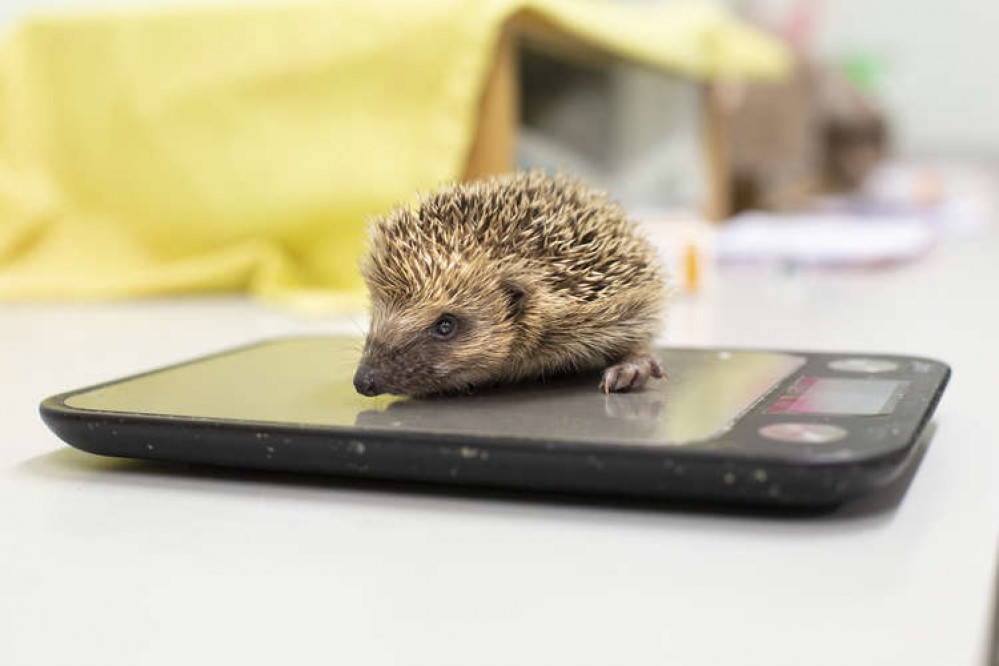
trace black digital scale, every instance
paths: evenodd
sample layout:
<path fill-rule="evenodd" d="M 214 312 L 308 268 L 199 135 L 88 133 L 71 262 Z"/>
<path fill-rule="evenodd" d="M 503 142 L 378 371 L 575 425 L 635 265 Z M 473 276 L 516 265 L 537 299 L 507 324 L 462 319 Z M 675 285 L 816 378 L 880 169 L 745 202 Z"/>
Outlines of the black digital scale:
<path fill-rule="evenodd" d="M 310 337 L 272 340 L 45 399 L 41 406 L 42 419 L 66 442 L 85 451 L 103 455 L 370 478 L 578 493 L 787 505 L 834 505 L 890 483 L 914 463 L 916 443 L 944 391 L 950 372 L 947 364 L 924 358 L 777 351 L 663 348 L 655 351 L 670 379 L 652 382 L 640 392 L 604 395 L 597 390 L 599 374 L 565 377 L 545 382 L 499 387 L 467 395 L 420 399 L 358 396 L 350 382 L 361 344 L 351 337 Z"/>

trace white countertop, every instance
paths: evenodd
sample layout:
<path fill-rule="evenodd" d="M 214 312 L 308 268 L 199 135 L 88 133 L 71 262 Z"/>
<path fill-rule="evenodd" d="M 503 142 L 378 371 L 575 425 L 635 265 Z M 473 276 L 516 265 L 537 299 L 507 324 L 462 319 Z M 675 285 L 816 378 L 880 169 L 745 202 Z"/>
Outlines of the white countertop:
<path fill-rule="evenodd" d="M 0 664 L 490 664 L 837 664 L 975 665 L 985 663 L 995 585 L 999 506 L 999 351 L 999 236 L 951 244 L 918 264 L 886 271 L 784 275 L 771 271 L 727 271 L 708 295 L 676 305 L 668 341 L 683 344 L 896 352 L 933 356 L 951 363 L 955 374 L 938 411 L 936 434 L 901 504 L 878 511 L 845 510 L 828 516 L 787 518 L 454 494 L 388 490 L 312 478 L 170 468 L 92 456 L 64 446 L 38 419 L 37 403 L 50 394 L 273 335 L 356 330 L 351 322 L 301 319 L 238 299 L 171 300 L 86 306 L 0 305 Z"/>

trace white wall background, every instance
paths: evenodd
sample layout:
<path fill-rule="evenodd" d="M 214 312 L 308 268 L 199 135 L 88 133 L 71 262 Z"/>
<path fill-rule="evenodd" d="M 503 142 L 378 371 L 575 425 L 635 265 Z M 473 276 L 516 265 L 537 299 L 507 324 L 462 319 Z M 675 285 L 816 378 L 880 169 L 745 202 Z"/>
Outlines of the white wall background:
<path fill-rule="evenodd" d="M 881 85 L 885 103 L 895 118 L 899 149 L 905 155 L 944 155 L 999 159 L 999 0 L 825 0 L 818 44 L 820 52 L 837 57 L 856 50 L 874 54 L 886 64 Z M 198 4 L 196 0 L 0 0 L 0 28 L 35 10 L 93 7 L 97 4 L 132 7 L 159 4 Z M 729 0 L 726 4 L 743 6 L 750 4 L 772 12 L 783 11 L 797 0 Z"/>
<path fill-rule="evenodd" d="M 837 57 L 851 51 L 870 52 L 883 61 L 885 67 L 881 90 L 885 103 L 893 113 L 902 148 L 910 154 L 947 154 L 972 157 L 999 158 L 999 0 L 825 0 L 818 44 L 819 52 Z M 790 0 L 770 0 L 786 6 Z"/>

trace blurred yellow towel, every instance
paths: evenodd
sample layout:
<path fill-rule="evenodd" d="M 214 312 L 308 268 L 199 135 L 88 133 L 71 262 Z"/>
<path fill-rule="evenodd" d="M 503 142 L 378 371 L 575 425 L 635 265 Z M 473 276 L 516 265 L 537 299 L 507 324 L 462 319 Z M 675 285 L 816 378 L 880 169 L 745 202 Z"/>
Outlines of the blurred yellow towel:
<path fill-rule="evenodd" d="M 364 303 L 356 264 L 362 249 L 366 216 L 412 198 L 415 192 L 461 176 L 474 133 L 480 95 L 504 24 L 526 12 L 585 42 L 649 64 L 703 78 L 721 73 L 775 74 L 785 66 L 782 49 L 721 11 L 705 5 L 633 6 L 569 1 L 343 0 L 331 2 L 37 17 L 19 24 L 0 44 L 0 300 L 104 298 L 215 290 L 247 290 L 259 296 L 337 309 L 355 309 Z"/>

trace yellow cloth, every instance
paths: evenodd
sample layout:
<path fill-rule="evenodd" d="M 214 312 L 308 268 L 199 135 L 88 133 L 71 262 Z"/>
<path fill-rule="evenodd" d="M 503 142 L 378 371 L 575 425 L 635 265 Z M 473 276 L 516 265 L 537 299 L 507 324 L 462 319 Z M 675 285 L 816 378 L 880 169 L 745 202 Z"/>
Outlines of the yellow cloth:
<path fill-rule="evenodd" d="M 652 65 L 699 77 L 728 73 L 776 74 L 786 66 L 782 48 L 718 10 L 705 5 L 626 6 L 587 2 L 492 0 L 345 0 L 334 2 L 40 16 L 19 24 L 0 44 L 0 300 L 121 297 L 212 290 L 243 290 L 304 305 L 353 309 L 364 303 L 356 264 L 363 247 L 365 217 L 411 198 L 415 192 L 461 176 L 474 133 L 480 95 L 503 24 L 521 12 L 531 12 L 579 39 Z"/>

